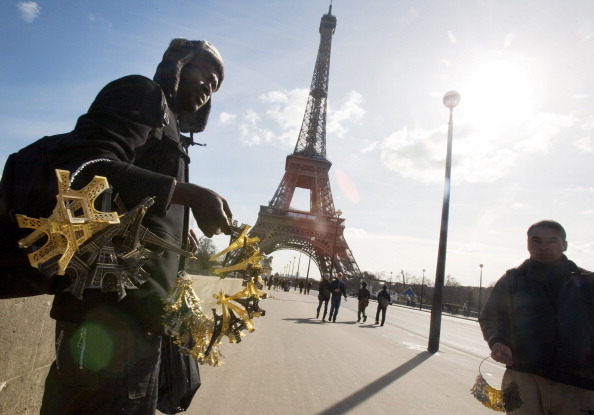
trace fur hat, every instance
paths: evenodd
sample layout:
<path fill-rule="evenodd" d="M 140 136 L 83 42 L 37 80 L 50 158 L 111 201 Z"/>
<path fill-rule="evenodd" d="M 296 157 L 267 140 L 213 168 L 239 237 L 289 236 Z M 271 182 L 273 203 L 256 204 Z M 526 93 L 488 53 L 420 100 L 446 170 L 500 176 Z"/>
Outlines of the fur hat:
<path fill-rule="evenodd" d="M 175 99 L 177 95 L 181 72 L 186 64 L 203 59 L 211 61 L 214 65 L 219 75 L 219 88 L 224 78 L 224 64 L 221 56 L 217 49 L 209 42 L 205 40 L 193 41 L 181 38 L 177 38 L 172 40 L 164 54 L 161 62 L 158 66 L 155 74 L 153 80 L 159 84 L 167 97 L 168 103 L 172 108 L 178 117 L 181 132 L 200 132 L 205 129 L 210 111 L 211 105 L 211 98 L 199 110 L 194 113 L 187 113 L 182 111 L 178 111 L 175 107 Z"/>

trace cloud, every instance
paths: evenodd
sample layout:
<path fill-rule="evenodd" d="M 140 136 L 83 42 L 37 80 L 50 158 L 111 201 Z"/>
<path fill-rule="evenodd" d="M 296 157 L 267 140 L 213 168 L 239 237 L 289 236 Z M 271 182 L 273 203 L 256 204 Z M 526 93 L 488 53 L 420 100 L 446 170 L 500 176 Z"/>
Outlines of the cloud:
<path fill-rule="evenodd" d="M 403 177 L 410 178 L 423 182 L 437 182 L 443 180 L 443 175 L 445 155 L 445 131 L 441 128 L 430 130 L 416 129 L 411 131 L 407 126 L 391 134 L 382 141 L 379 147 L 381 160 L 385 167 L 398 173 Z"/>
<path fill-rule="evenodd" d="M 261 96 L 261 101 L 271 106 L 266 113 L 282 130 L 296 132 L 295 138 L 300 128 L 307 102 L 308 93 L 308 89 L 294 89 L 289 91 L 271 91 Z"/>
<path fill-rule="evenodd" d="M 361 105 L 364 100 L 362 95 L 356 91 L 350 91 L 337 110 L 333 110 L 330 106 L 328 110 L 327 132 L 336 134 L 340 137 L 342 137 L 348 132 L 348 128 L 346 126 L 346 122 L 351 122 L 360 120 L 366 112 Z"/>
<path fill-rule="evenodd" d="M 249 145 L 257 145 L 264 141 L 270 141 L 272 133 L 268 129 L 259 128 L 258 124 L 260 120 L 260 116 L 254 111 L 249 110 L 244 114 L 242 123 L 240 126 L 240 138 L 243 143 Z"/>
<path fill-rule="evenodd" d="M 438 183 L 443 182 L 447 147 L 447 132 L 443 127 L 431 130 L 416 129 L 412 131 L 405 127 L 399 131 L 393 133 L 382 141 L 379 147 L 381 161 L 387 169 L 396 172 L 404 177 L 426 183 Z M 456 137 L 453 143 L 452 166 L 452 175 L 457 183 L 466 182 L 470 183 L 493 182 L 500 178 L 518 156 L 512 151 L 503 147 L 498 148 L 476 136 L 478 132 L 471 132 L 464 136 Z"/>
<path fill-rule="evenodd" d="M 18 2 L 17 6 L 21 14 L 21 18 L 27 23 L 31 23 L 40 16 L 41 8 L 36 2 L 30 1 L 26 1 L 24 2 Z"/>
<path fill-rule="evenodd" d="M 365 238 L 370 237 L 369 233 L 365 230 L 361 228 L 349 227 L 344 228 L 344 233 L 345 237 L 350 238 Z"/>
<path fill-rule="evenodd" d="M 260 111 L 248 110 L 241 119 L 240 130 L 242 142 L 249 145 L 258 145 L 264 143 L 275 143 L 285 146 L 293 146 L 298 138 L 306 107 L 309 93 L 309 89 L 294 89 L 292 90 L 284 90 L 270 91 L 260 96 L 260 101 L 265 105 Z M 341 137 L 349 131 L 346 124 L 360 120 L 365 112 L 361 105 L 364 98 L 356 91 L 350 91 L 336 110 L 328 107 L 326 131 L 334 133 Z"/>
<path fill-rule="evenodd" d="M 572 116 L 549 113 L 538 113 L 528 120 L 526 126 L 526 139 L 518 141 L 516 145 L 517 149 L 531 153 L 537 152 L 541 152 L 549 150 L 553 139 L 558 135 L 562 129 L 566 129 L 575 125 L 576 119 Z"/>
<path fill-rule="evenodd" d="M 584 121 L 581 126 L 581 130 L 588 134 L 584 137 L 580 138 L 573 142 L 573 145 L 579 149 L 586 152 L 594 153 L 594 137 L 591 135 L 594 131 L 594 117 L 590 117 Z"/>
<path fill-rule="evenodd" d="M 569 190 L 572 192 L 577 193 L 585 194 L 594 193 L 594 186 L 588 186 L 574 185 L 576 186 L 571 186 Z"/>
<path fill-rule="evenodd" d="M 475 232 L 477 241 L 481 238 L 480 234 L 487 232 L 491 232 L 497 228 L 497 224 L 502 222 L 505 217 L 528 208 L 521 203 L 517 202 L 518 197 L 522 191 L 521 186 L 517 183 L 512 183 L 507 186 L 502 187 L 496 198 L 497 202 L 486 205 L 478 220 Z"/>
<path fill-rule="evenodd" d="M 88 15 L 88 19 L 91 23 L 95 24 L 99 24 L 104 26 L 111 30 L 112 26 L 112 23 L 108 21 L 100 14 L 95 13 L 91 13 Z"/>
<path fill-rule="evenodd" d="M 457 123 L 454 134 L 452 157 L 452 175 L 456 183 L 492 183 L 504 177 L 521 156 L 537 153 L 545 153 L 551 151 L 557 138 L 570 135 L 569 130 L 577 125 L 575 116 L 547 113 L 538 113 L 517 123 L 510 124 L 498 130 L 488 123 L 487 127 L 474 125 L 469 119 Z M 382 140 L 380 148 L 382 162 L 387 169 L 396 172 L 402 176 L 422 182 L 442 182 L 445 165 L 447 128 L 443 127 L 430 130 L 419 128 L 412 130 L 405 127 Z M 594 151 L 594 141 L 590 138 L 576 140 L 573 144 L 587 151 Z"/>
<path fill-rule="evenodd" d="M 285 146 L 294 145 L 298 135 L 308 93 L 307 89 L 296 89 L 289 91 L 271 91 L 260 96 L 260 101 L 265 104 L 265 108 L 261 111 L 262 115 L 258 112 L 251 109 L 247 110 L 242 117 L 242 121 L 240 125 L 240 136 L 243 143 L 251 146 L 266 143 L 276 143 Z M 273 130 L 280 130 L 280 132 L 273 132 Z"/>
<path fill-rule="evenodd" d="M 577 140 L 573 143 L 574 146 L 583 151 L 593 153 L 594 151 L 594 139 L 591 137 L 584 137 Z"/>
<path fill-rule="evenodd" d="M 237 118 L 235 114 L 231 114 L 226 112 L 222 112 L 219 117 L 219 121 L 220 123 L 225 125 L 228 124 L 232 124 L 236 119 Z"/>
<path fill-rule="evenodd" d="M 377 148 L 379 144 L 377 141 L 373 141 L 368 145 L 360 150 L 360 152 L 364 154 L 367 153 L 372 152 Z"/>

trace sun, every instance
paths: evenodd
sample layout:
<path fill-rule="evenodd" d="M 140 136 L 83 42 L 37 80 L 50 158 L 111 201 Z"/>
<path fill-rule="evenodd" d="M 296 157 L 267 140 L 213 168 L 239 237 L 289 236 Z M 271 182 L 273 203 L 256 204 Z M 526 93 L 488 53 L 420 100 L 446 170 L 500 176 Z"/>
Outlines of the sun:
<path fill-rule="evenodd" d="M 465 111 L 469 122 L 480 129 L 498 130 L 514 124 L 521 123 L 527 119 L 534 113 L 533 92 L 532 82 L 526 68 L 517 62 L 502 60 L 492 60 L 480 66 L 467 78 L 468 80 L 461 92 L 464 101 Z"/>

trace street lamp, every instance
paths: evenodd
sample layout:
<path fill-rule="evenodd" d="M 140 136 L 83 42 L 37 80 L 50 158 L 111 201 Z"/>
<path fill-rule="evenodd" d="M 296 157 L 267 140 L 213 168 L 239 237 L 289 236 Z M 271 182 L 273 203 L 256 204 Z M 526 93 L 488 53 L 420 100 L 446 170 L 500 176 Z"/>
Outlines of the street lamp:
<path fill-rule="evenodd" d="M 331 260 L 330 276 L 332 277 L 332 274 L 334 266 L 336 249 L 336 245 L 338 233 L 339 219 L 342 213 L 340 209 L 335 211 L 336 219 L 336 223 L 334 237 L 334 241 Z"/>
<path fill-rule="evenodd" d="M 433 300 L 431 312 L 430 329 L 428 347 L 429 353 L 436 353 L 439 349 L 439 343 L 441 324 L 442 302 L 442 297 L 444 281 L 446 257 L 448 224 L 449 216 L 450 191 L 451 173 L 452 144 L 453 130 L 453 108 L 457 106 L 460 100 L 460 95 L 454 91 L 448 91 L 443 98 L 443 103 L 449 110 L 448 134 L 445 175 L 444 191 L 440 235 Z"/>
<path fill-rule="evenodd" d="M 299 278 L 300 261 L 301 257 L 301 251 L 300 254 L 298 263 L 298 267 L 296 277 Z"/>
<path fill-rule="evenodd" d="M 480 275 L 479 290 L 478 309 L 478 316 L 480 319 L 481 313 L 481 303 L 482 285 L 482 274 L 483 264 L 480 264 Z"/>
<path fill-rule="evenodd" d="M 390 296 L 392 291 L 391 289 L 392 277 L 393 273 L 394 272 L 390 271 L 390 277 L 389 282 L 390 284 L 389 288 Z M 397 290 L 397 284 L 395 289 Z"/>
<path fill-rule="evenodd" d="M 309 274 L 309 273 L 311 261 L 311 256 L 310 254 L 309 258 L 307 271 L 305 285 L 307 289 Z M 311 242 L 312 246 L 315 240 L 315 237 L 311 237 Z"/>
<path fill-rule="evenodd" d="M 294 273 L 294 268 L 296 257 L 294 257 L 291 270 L 291 278 L 294 278 L 295 274 Z"/>
<path fill-rule="evenodd" d="M 420 310 L 422 310 L 423 292 L 424 287 L 425 269 L 423 269 L 422 283 L 421 287 L 420 304 Z"/>

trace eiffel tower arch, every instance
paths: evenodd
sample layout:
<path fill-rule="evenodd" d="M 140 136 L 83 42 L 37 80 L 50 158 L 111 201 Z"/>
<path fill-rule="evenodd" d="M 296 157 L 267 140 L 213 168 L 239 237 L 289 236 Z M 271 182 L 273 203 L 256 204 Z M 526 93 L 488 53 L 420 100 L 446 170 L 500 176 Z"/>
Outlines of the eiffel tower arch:
<path fill-rule="evenodd" d="M 336 17 L 332 15 L 332 4 L 327 14 L 322 15 L 319 31 L 320 35 L 320 43 L 306 109 L 298 139 L 293 153 L 286 158 L 285 173 L 272 199 L 267 206 L 261 206 L 256 224 L 250 231 L 250 236 L 257 236 L 260 240 L 260 250 L 268 255 L 275 251 L 288 249 L 302 252 L 314 261 L 321 273 L 334 274 L 339 271 L 344 273 L 347 278 L 360 275 L 360 271 L 352 253 L 344 237 L 344 219 L 340 218 L 341 212 L 335 209 L 328 174 L 332 164 L 326 157 L 326 118 L 331 42 L 336 26 Z M 296 188 L 309 190 L 310 211 L 295 210 L 290 205 Z"/>

